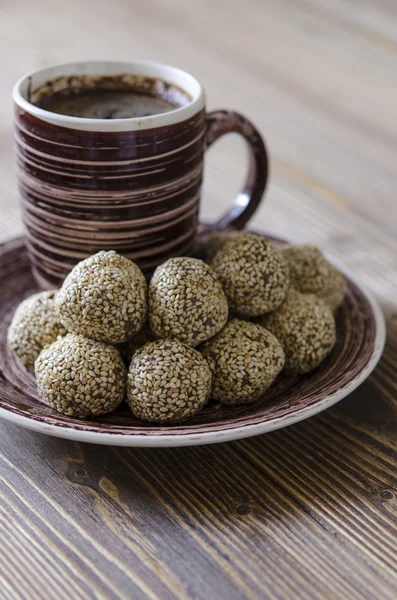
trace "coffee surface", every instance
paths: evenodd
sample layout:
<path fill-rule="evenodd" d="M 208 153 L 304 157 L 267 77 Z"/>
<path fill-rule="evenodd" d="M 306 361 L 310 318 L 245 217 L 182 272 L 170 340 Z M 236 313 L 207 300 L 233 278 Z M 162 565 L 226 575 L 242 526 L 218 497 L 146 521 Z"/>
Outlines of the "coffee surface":
<path fill-rule="evenodd" d="M 101 119 L 116 119 L 144 117 L 168 112 L 181 106 L 181 103 L 168 101 L 160 97 L 125 89 L 120 90 L 104 89 L 94 89 L 84 90 L 64 91 L 45 96 L 36 104 L 41 108 L 51 112 L 77 117 Z"/>
<path fill-rule="evenodd" d="M 116 119 L 145 117 L 165 113 L 187 105 L 192 99 L 190 95 L 180 87 L 158 78 L 153 78 L 141 75 L 127 74 L 109 76 L 101 75 L 92 76 L 86 75 L 76 75 L 62 76 L 56 79 L 47 81 L 37 88 L 28 90 L 27 99 L 38 107 L 51 112 L 68 116 L 97 119 Z"/>

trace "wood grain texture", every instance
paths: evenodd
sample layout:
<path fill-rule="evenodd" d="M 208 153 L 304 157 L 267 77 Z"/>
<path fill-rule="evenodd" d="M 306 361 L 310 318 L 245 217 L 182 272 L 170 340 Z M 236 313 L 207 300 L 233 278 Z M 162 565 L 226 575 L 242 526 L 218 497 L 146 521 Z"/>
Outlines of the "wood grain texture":
<path fill-rule="evenodd" d="M 396 6 L 393 1 L 292 0 L 202 1 L 195 3 L 179 0 L 69 2 L 55 5 L 48 0 L 2 0 L 0 46 L 5 56 L 0 93 L 0 235 L 2 239 L 21 233 L 15 176 L 13 172 L 11 85 L 24 71 L 74 59 L 95 58 L 148 58 L 178 65 L 194 73 L 206 86 L 209 108 L 229 107 L 247 115 L 264 134 L 271 154 L 271 179 L 267 198 L 252 224 L 281 237 L 318 244 L 343 263 L 381 299 L 388 320 L 388 341 L 384 356 L 371 378 L 339 405 L 303 423 L 250 440 L 216 446 L 185 449 L 145 450 L 106 448 L 54 439 L 0 424 L 0 598 L 5 600 L 70 598 L 205 599 L 393 599 L 397 596 L 396 556 L 397 510 L 397 374 L 396 232 L 397 134 Z M 209 221 L 224 212 L 241 183 L 245 169 L 243 144 L 232 138 L 215 145 L 208 156 L 202 215 Z"/>

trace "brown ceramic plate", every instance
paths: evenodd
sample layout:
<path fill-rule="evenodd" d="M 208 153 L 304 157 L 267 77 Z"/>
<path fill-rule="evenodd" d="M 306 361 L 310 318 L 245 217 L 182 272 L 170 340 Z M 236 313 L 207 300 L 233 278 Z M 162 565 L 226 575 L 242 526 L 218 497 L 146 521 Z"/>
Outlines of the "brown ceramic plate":
<path fill-rule="evenodd" d="M 144 423 L 134 418 L 126 405 L 122 405 L 115 413 L 91 421 L 70 419 L 57 413 L 42 403 L 36 394 L 34 378 L 21 368 L 8 349 L 6 342 L 6 332 L 14 310 L 23 299 L 38 290 L 32 276 L 22 239 L 18 239 L 0 246 L 0 283 L 1 295 L 0 318 L 0 417 L 12 423 L 55 436 L 93 443 L 127 446 L 178 446 L 213 443 L 253 436 L 283 427 L 307 418 L 328 408 L 350 393 L 369 375 L 380 358 L 385 340 L 385 327 L 382 313 L 377 303 L 349 278 L 344 303 L 337 315 L 337 343 L 332 353 L 316 371 L 309 375 L 296 378 L 280 376 L 263 399 L 247 406 L 224 406 L 210 402 L 195 418 L 179 426 L 156 426 Z"/>

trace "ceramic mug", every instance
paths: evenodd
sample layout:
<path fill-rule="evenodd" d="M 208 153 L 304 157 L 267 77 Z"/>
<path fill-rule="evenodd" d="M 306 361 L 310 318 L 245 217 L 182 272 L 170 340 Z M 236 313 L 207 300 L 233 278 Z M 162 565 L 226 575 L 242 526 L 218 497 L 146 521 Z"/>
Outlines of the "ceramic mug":
<path fill-rule="evenodd" d="M 36 280 L 44 288 L 57 287 L 77 262 L 101 249 L 112 249 L 133 260 L 148 274 L 170 256 L 189 254 L 197 234 L 204 151 L 223 134 L 235 132 L 245 137 L 250 150 L 248 174 L 244 188 L 238 195 L 227 214 L 209 228 L 216 231 L 230 226 L 241 230 L 257 208 L 266 186 L 268 167 L 266 149 L 261 135 L 249 121 L 235 112 L 222 110 L 206 113 L 204 89 L 195 78 L 180 69 L 152 62 L 139 61 L 135 62 L 89 62 L 68 64 L 44 69 L 21 78 L 14 87 L 18 176 L 29 257 Z M 128 74 L 159 79 L 182 89 L 189 97 L 187 104 L 165 113 L 139 118 L 97 119 L 68 116 L 47 111 L 35 105 L 32 100 L 35 91 L 55 80 L 65 87 L 73 83 L 73 77 L 114 76 Z"/>

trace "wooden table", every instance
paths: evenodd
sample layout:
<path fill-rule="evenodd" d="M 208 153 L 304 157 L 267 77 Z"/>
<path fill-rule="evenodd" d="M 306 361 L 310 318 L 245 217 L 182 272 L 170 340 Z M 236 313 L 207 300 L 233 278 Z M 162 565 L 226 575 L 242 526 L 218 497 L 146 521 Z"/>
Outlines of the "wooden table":
<path fill-rule="evenodd" d="M 157 59 L 189 69 L 207 86 L 209 108 L 232 107 L 248 115 L 264 133 L 272 156 L 272 176 L 266 199 L 252 224 L 295 241 L 312 241 L 348 266 L 380 299 L 388 322 L 388 343 L 381 363 L 369 380 L 339 405 L 306 422 L 253 439 L 216 446 L 162 450 L 125 449 L 85 445 L 47 437 L 4 424 L 0 424 L 0 598 L 10 600 L 99 598 L 240 600 L 244 599 L 395 599 L 397 592 L 396 557 L 397 486 L 396 481 L 397 303 L 396 268 L 397 246 L 397 6 L 393 0 L 271 0 L 208 0 L 96 1 L 3 0 L 0 8 L 2 64 L 0 140 L 0 235 L 4 239 L 21 233 L 12 151 L 12 109 L 9 97 L 13 81 L 25 71 L 58 62 L 96 57 Z M 212 218 L 226 208 L 241 179 L 245 165 L 244 148 L 232 137 L 218 144 L 208 157 L 202 216 Z"/>

